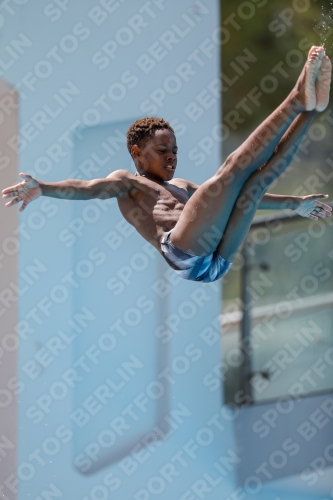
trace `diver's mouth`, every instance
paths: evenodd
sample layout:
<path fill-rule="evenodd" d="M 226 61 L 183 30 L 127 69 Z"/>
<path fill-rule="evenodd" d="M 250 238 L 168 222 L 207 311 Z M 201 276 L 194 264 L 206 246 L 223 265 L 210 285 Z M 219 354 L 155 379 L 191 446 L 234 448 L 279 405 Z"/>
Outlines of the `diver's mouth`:
<path fill-rule="evenodd" d="M 170 172 L 174 172 L 175 169 L 176 168 L 170 165 L 166 165 L 168 166 L 165 166 L 165 169 Z"/>

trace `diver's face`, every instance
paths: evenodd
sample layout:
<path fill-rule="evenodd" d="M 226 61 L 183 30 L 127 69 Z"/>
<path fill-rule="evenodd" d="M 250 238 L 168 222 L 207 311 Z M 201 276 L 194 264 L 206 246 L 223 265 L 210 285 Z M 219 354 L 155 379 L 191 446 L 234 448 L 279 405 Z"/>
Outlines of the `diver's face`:
<path fill-rule="evenodd" d="M 146 142 L 143 147 L 133 146 L 135 148 L 135 152 L 133 156 L 139 174 L 148 177 L 156 178 L 157 180 L 168 181 L 172 179 L 174 175 L 177 163 L 177 151 L 178 151 L 175 134 L 168 129 L 157 129 L 153 137 Z"/>

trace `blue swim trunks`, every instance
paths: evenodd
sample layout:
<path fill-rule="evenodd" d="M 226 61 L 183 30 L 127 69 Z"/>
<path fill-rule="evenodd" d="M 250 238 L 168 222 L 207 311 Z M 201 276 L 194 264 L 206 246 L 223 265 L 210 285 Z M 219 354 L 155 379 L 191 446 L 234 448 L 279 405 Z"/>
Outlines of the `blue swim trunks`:
<path fill-rule="evenodd" d="M 177 270 L 173 270 L 183 278 L 189 280 L 194 281 L 211 282 L 216 280 L 228 272 L 232 264 L 231 262 L 227 261 L 216 251 L 206 256 L 196 256 L 181 250 L 177 248 L 171 243 L 170 238 L 171 231 L 164 234 L 161 244 L 162 253 L 164 257 L 175 265 L 181 269 Z"/>

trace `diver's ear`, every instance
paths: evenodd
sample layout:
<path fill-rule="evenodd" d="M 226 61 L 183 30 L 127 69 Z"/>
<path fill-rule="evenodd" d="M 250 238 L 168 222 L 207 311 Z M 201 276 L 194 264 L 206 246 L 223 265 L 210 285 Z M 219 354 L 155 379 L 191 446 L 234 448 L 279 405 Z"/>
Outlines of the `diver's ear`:
<path fill-rule="evenodd" d="M 138 145 L 137 146 L 136 144 L 131 147 L 131 155 L 133 158 L 134 159 L 136 157 L 140 156 L 141 151 Z"/>

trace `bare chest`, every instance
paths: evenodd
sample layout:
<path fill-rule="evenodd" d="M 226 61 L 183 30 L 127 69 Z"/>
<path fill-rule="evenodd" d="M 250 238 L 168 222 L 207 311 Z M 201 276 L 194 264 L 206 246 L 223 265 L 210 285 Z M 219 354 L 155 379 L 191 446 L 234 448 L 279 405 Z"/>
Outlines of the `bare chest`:
<path fill-rule="evenodd" d="M 156 190 L 156 201 L 154 205 L 154 211 L 159 212 L 159 211 L 182 210 L 184 206 L 188 200 L 188 195 L 186 191 L 175 186 L 170 186 L 169 190 L 164 188 Z"/>
<path fill-rule="evenodd" d="M 151 242 L 159 240 L 164 231 L 172 229 L 178 220 L 183 209 L 188 199 L 188 194 L 186 190 L 170 184 L 167 189 L 161 186 L 155 184 L 152 189 L 145 191 L 138 192 L 133 196 L 122 199 L 118 198 L 118 204 L 124 218 L 137 229 L 140 234 L 147 240 Z"/>

